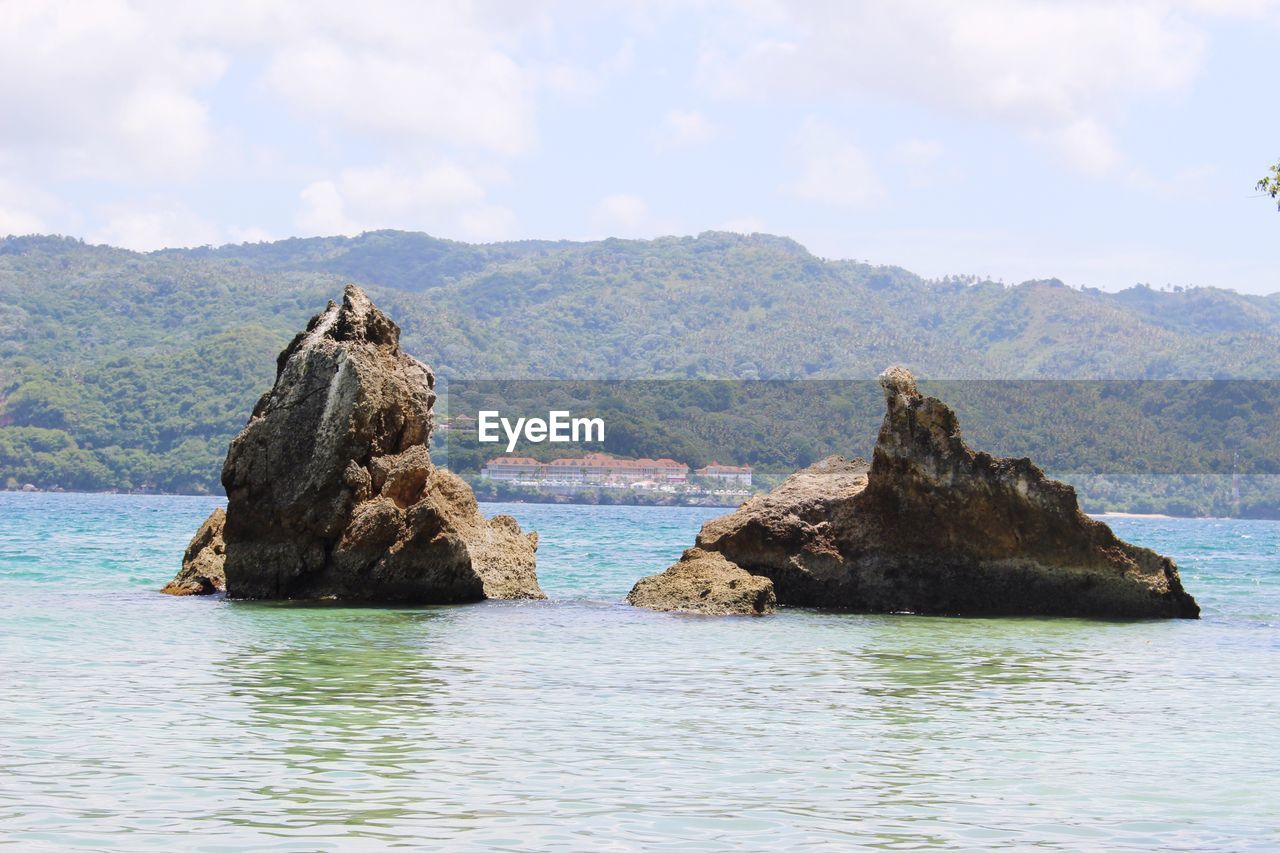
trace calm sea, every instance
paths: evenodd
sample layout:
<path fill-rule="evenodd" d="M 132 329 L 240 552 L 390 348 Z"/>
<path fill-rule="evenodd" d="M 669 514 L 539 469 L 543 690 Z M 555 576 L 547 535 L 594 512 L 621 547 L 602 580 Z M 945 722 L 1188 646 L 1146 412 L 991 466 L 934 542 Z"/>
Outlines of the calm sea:
<path fill-rule="evenodd" d="M 1205 611 L 1203 621 L 1132 622 L 888 617 L 788 610 L 766 619 L 681 617 L 636 610 L 619 603 L 637 577 L 663 569 L 716 509 L 492 505 L 540 531 L 539 572 L 550 601 L 407 609 L 251 604 L 158 595 L 214 499 L 0 493 L 0 839 L 21 848 L 304 849 L 457 846 L 607 850 L 645 847 L 781 849 L 824 845 L 984 847 L 999 844 L 1081 847 L 1266 848 L 1280 845 L 1280 522 L 1124 519 L 1113 524 L 1123 537 L 1174 556 Z"/>

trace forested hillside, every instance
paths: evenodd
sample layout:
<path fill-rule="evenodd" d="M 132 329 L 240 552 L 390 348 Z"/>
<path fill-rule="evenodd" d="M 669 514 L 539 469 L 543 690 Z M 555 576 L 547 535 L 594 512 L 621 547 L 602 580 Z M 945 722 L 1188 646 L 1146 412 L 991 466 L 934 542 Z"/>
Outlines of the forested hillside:
<path fill-rule="evenodd" d="M 42 487 L 215 491 L 225 445 L 272 379 L 275 352 L 348 281 L 359 282 L 403 326 L 405 347 L 449 378 L 867 378 L 896 362 L 930 378 L 1280 378 L 1280 296 L 1254 297 L 1208 288 L 1163 293 L 1140 286 L 1118 294 L 1073 289 L 1053 280 L 1010 286 L 967 278 L 927 281 L 900 268 L 818 259 L 788 238 L 715 233 L 650 241 L 528 242 L 474 246 L 403 232 L 375 232 L 355 238 L 292 239 L 275 243 L 140 254 L 51 236 L 0 240 L 0 485 L 30 482 Z"/>

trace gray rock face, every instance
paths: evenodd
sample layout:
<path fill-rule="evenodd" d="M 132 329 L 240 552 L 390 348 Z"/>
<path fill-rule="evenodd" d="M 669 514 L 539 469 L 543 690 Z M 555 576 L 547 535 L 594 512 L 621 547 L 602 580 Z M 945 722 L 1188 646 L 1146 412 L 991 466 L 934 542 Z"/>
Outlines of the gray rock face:
<path fill-rule="evenodd" d="M 721 615 L 763 615 L 774 612 L 776 601 L 772 582 L 766 578 L 753 575 L 727 560 L 721 554 L 694 548 L 686 551 L 681 559 L 661 574 L 644 578 L 635 584 L 627 599 L 631 605 L 662 611 L 675 611 Z"/>
<path fill-rule="evenodd" d="M 491 598 L 543 598 L 535 573 L 536 533 L 523 533 L 512 517 L 483 518 L 470 488 L 457 477 L 432 465 L 426 445 L 432 429 L 434 375 L 426 366 L 399 350 L 399 328 L 355 286 L 347 286 L 341 306 L 331 302 L 279 356 L 275 386 L 260 399 L 243 431 L 232 441 L 221 477 L 227 494 L 225 571 L 228 597 L 244 599 L 318 599 L 418 603 L 451 603 Z"/>
<path fill-rule="evenodd" d="M 1051 615 L 1132 618 L 1197 618 L 1200 608 L 1182 586 L 1176 565 L 1169 558 L 1119 540 L 1107 526 L 1082 514 L 1072 487 L 1048 478 L 1029 459 L 998 459 L 966 447 L 954 412 L 941 401 L 921 395 L 909 371 L 893 367 L 880 377 L 888 408 L 871 462 L 831 457 L 793 475 L 770 494 L 752 499 L 733 513 L 707 522 L 696 539 L 699 549 L 716 552 L 748 572 L 772 579 L 780 604 L 847 608 L 861 611 L 985 615 Z"/>
<path fill-rule="evenodd" d="M 166 594 L 183 596 L 188 595 L 206 595 L 225 591 L 226 583 L 224 570 L 225 552 L 223 533 L 226 518 L 224 510 L 220 507 L 215 509 L 198 530 L 184 553 L 181 569 L 176 577 L 160 591 Z"/>

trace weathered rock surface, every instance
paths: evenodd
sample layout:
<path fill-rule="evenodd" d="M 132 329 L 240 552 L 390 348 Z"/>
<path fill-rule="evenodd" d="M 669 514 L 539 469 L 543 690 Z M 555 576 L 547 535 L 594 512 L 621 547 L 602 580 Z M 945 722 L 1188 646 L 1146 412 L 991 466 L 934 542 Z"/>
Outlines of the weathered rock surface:
<path fill-rule="evenodd" d="M 750 500 L 733 513 L 705 523 L 697 539 L 698 548 L 719 553 L 748 572 L 772 579 L 780 604 L 849 608 L 862 611 L 984 615 L 1065 615 L 1099 617 L 1199 617 L 1199 607 L 1182 586 L 1177 568 L 1169 558 L 1119 540 L 1107 526 L 1082 514 L 1072 487 L 1048 478 L 1029 459 L 1002 459 L 970 450 L 963 441 L 955 414 L 941 401 L 921 395 L 909 371 L 893 367 L 880 377 L 888 405 L 871 464 L 833 456 L 793 475 L 772 493 Z"/>
<path fill-rule="evenodd" d="M 627 598 L 629 604 L 654 610 L 691 612 L 719 615 L 764 615 L 775 611 L 776 599 L 772 582 L 766 578 L 753 575 L 727 560 L 719 553 L 692 548 L 684 553 L 681 559 L 661 574 L 643 578 L 635 584 Z"/>
<path fill-rule="evenodd" d="M 163 593 L 174 595 L 204 595 L 225 591 L 226 583 L 224 570 L 225 552 L 223 533 L 226 518 L 224 510 L 220 507 L 215 509 L 198 530 L 185 551 L 181 569 L 172 581 L 162 589 Z"/>
<path fill-rule="evenodd" d="M 225 571 L 228 597 L 246 599 L 317 599 L 418 603 L 450 603 L 492 598 L 543 598 L 535 573 L 536 533 L 524 533 L 510 516 L 485 520 L 468 485 L 454 475 L 433 466 L 426 446 L 433 426 L 434 376 L 426 366 L 399 350 L 399 328 L 355 286 L 347 286 L 341 306 L 331 302 L 279 356 L 274 387 L 259 400 L 246 427 L 231 443 L 221 477 L 228 497 L 225 531 Z"/>

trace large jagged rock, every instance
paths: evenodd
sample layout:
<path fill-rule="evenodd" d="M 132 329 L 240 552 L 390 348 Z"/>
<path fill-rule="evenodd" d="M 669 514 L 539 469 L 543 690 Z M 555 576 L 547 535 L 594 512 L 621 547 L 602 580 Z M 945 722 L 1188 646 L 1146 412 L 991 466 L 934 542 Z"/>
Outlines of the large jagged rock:
<path fill-rule="evenodd" d="M 635 584 L 627 598 L 629 604 L 654 610 L 689 612 L 717 615 L 762 615 L 774 612 L 776 601 L 772 582 L 766 578 L 753 575 L 725 559 L 721 554 L 694 548 L 687 550 L 681 559 L 661 574 L 644 578 Z"/>
<path fill-rule="evenodd" d="M 833 456 L 793 475 L 772 493 L 750 500 L 733 513 L 705 523 L 697 539 L 698 548 L 719 553 L 748 572 L 772 579 L 780 604 L 849 608 L 862 611 L 984 615 L 1064 615 L 1098 617 L 1199 617 L 1199 606 L 1183 589 L 1175 563 L 1155 552 L 1120 541 L 1106 525 L 1082 514 L 1072 487 L 1048 478 L 1029 459 L 1001 459 L 967 448 L 954 413 L 942 401 L 921 395 L 909 371 L 893 367 L 880 377 L 888 406 L 871 463 Z"/>
<path fill-rule="evenodd" d="M 310 599 L 418 603 L 450 603 L 492 598 L 543 598 L 535 573 L 536 533 L 524 533 L 509 515 L 485 520 L 468 485 L 454 475 L 433 466 L 426 446 L 432 429 L 434 374 L 399 348 L 399 328 L 355 286 L 347 286 L 341 306 L 331 302 L 279 356 L 274 387 L 259 400 L 246 427 L 232 441 L 221 476 L 228 499 L 224 536 L 227 595 L 238 599 Z"/>
<path fill-rule="evenodd" d="M 225 552 L 223 533 L 225 522 L 225 511 L 220 507 L 215 509 L 198 530 L 185 551 L 181 569 L 175 578 L 160 591 L 166 594 L 183 596 L 188 595 L 206 595 L 225 591 L 226 583 L 224 570 Z"/>

